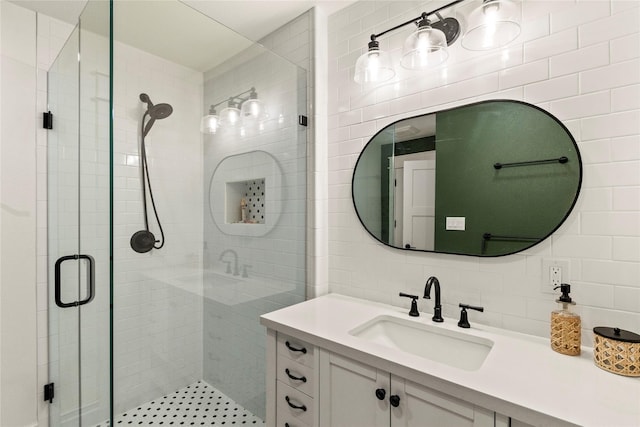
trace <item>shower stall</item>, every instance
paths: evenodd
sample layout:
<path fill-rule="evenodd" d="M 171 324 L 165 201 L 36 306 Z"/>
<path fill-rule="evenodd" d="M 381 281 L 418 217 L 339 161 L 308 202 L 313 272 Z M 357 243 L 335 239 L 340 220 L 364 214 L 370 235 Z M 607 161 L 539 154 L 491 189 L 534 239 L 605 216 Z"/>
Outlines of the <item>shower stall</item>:
<path fill-rule="evenodd" d="M 111 424 L 172 425 L 262 424 L 265 411 L 264 333 L 258 315 L 305 300 L 307 132 L 297 119 L 307 111 L 307 71 L 258 44 L 253 43 L 182 2 L 173 0 L 112 2 L 89 0 L 68 40 L 48 73 L 48 103 L 54 123 L 48 134 L 49 384 L 51 426 L 103 426 Z"/>

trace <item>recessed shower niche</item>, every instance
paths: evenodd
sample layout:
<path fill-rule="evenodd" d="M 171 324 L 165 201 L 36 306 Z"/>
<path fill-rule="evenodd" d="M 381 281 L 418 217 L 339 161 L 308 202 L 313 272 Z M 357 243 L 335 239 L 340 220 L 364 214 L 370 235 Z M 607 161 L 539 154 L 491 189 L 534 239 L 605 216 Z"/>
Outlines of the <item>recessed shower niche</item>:
<path fill-rule="evenodd" d="M 275 158 L 265 151 L 253 151 L 226 157 L 217 166 L 211 178 L 209 189 L 209 210 L 214 223 L 224 234 L 247 236 L 262 236 L 269 232 L 277 223 L 282 211 L 282 171 Z"/>
<path fill-rule="evenodd" d="M 225 223 L 261 224 L 265 224 L 265 213 L 264 209 L 266 197 L 265 190 L 265 178 L 256 178 L 245 181 L 226 183 L 226 192 L 225 196 L 226 206 Z"/>

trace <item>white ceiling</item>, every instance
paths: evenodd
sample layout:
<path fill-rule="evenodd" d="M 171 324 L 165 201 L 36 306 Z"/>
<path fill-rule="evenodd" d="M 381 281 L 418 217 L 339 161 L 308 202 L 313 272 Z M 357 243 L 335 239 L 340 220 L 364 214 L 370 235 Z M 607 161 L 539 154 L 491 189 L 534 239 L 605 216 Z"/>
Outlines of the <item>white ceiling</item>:
<path fill-rule="evenodd" d="M 114 8 L 114 33 L 116 39 L 158 56 L 200 71 L 206 71 L 223 62 L 288 22 L 313 7 L 319 7 L 329 14 L 353 2 L 353 0 L 286 0 L 278 1 L 256 0 L 183 0 L 179 1 L 157 0 L 116 0 Z M 84 0 L 11 0 L 19 5 L 70 23 L 75 24 L 88 1 Z M 83 15 L 95 22 L 103 22 L 105 13 L 105 8 L 93 7 L 90 13 Z"/>
<path fill-rule="evenodd" d="M 251 46 L 251 41 L 199 12 L 176 1 L 138 1 L 129 0 L 118 2 L 114 8 L 114 39 L 195 70 L 204 72 L 211 69 Z"/>
<path fill-rule="evenodd" d="M 180 0 L 187 4 L 250 39 L 256 41 L 313 7 L 320 7 L 330 14 L 354 2 L 354 0 L 197 0 Z M 9 0 L 22 6 L 45 14 L 70 23 L 75 23 L 88 0 Z M 141 0 L 150 3 L 149 7 L 167 0 Z M 114 0 L 120 3 L 127 3 L 133 0 Z"/>
<path fill-rule="evenodd" d="M 322 8 L 328 15 L 345 7 L 356 0 L 235 0 L 231 1 L 215 0 L 180 0 L 197 9 L 237 32 L 252 40 L 257 41 L 303 13 L 313 7 Z"/>
<path fill-rule="evenodd" d="M 47 15 L 69 23 L 76 23 L 80 14 L 86 3 L 86 0 L 9 0 L 21 6 Z"/>

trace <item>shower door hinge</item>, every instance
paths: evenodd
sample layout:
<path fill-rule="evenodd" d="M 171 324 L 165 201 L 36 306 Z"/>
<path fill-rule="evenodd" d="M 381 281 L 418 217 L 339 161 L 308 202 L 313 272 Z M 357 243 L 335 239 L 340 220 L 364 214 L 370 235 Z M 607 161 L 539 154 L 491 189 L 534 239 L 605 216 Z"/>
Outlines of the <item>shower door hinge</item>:
<path fill-rule="evenodd" d="M 53 117 L 52 113 L 49 111 L 43 113 L 43 128 L 46 129 L 53 129 Z"/>
<path fill-rule="evenodd" d="M 44 385 L 44 401 L 48 401 L 50 403 L 54 402 L 53 401 L 54 395 L 54 382 Z"/>
<path fill-rule="evenodd" d="M 307 116 L 301 115 L 299 115 L 298 118 L 298 124 L 306 127 L 308 124 L 308 120 Z"/>

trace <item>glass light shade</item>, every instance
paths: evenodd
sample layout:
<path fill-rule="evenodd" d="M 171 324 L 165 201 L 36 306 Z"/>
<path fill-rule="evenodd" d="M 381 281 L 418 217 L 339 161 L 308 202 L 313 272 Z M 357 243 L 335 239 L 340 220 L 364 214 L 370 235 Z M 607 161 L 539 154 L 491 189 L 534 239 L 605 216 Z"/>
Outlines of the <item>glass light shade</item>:
<path fill-rule="evenodd" d="M 512 1 L 508 0 L 484 0 L 482 4 L 470 14 L 468 22 L 468 30 L 462 40 L 462 46 L 469 50 L 488 50 L 502 47 L 508 44 L 514 40 L 519 36 L 521 29 L 520 23 L 521 17 L 521 11 L 519 5 Z"/>
<path fill-rule="evenodd" d="M 209 134 L 215 134 L 220 124 L 218 116 L 214 114 L 210 114 L 205 116 L 201 119 L 200 130 L 202 133 Z"/>
<path fill-rule="evenodd" d="M 419 70 L 437 66 L 443 63 L 449 57 L 447 46 L 446 36 L 441 30 L 433 28 L 429 25 L 420 25 L 405 41 L 401 60 L 402 67 L 413 70 Z"/>
<path fill-rule="evenodd" d="M 383 82 L 392 79 L 395 75 L 395 71 L 392 66 L 390 57 L 387 52 L 382 51 L 378 48 L 370 48 L 369 51 L 359 57 L 356 63 L 355 69 L 354 80 L 356 83 L 363 84 Z"/>
<path fill-rule="evenodd" d="M 220 125 L 225 127 L 229 126 L 230 127 L 234 126 L 240 122 L 241 113 L 239 109 L 230 105 L 229 107 L 223 109 L 220 114 Z"/>
<path fill-rule="evenodd" d="M 248 125 L 255 124 L 265 119 L 266 115 L 266 111 L 263 102 L 256 98 L 252 98 L 254 99 L 249 99 L 244 102 L 241 107 L 241 115 L 243 124 Z"/>

